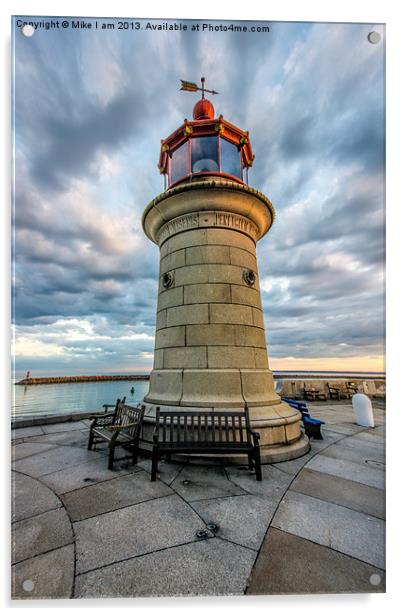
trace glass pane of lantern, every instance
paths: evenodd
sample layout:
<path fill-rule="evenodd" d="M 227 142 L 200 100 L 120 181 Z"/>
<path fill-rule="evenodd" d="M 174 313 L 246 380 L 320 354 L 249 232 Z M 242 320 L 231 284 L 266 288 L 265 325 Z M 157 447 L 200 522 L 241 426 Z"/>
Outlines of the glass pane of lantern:
<path fill-rule="evenodd" d="M 221 138 L 220 142 L 221 150 L 221 171 L 235 176 L 241 179 L 242 177 L 240 154 L 238 147 L 234 144 L 222 138 Z"/>
<path fill-rule="evenodd" d="M 184 142 L 180 147 L 173 151 L 171 156 L 170 171 L 170 184 L 171 184 L 188 175 L 188 142 Z"/>
<path fill-rule="evenodd" d="M 198 138 L 194 138 L 190 140 L 191 150 L 191 160 L 192 172 L 196 173 L 212 171 L 217 172 L 219 171 L 218 162 L 218 141 L 217 137 L 200 137 Z"/>

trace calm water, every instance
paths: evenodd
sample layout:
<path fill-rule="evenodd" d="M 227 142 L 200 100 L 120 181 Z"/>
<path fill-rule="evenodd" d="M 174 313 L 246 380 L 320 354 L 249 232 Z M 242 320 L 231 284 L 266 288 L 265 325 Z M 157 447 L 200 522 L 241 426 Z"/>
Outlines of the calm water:
<path fill-rule="evenodd" d="M 102 404 L 114 404 L 118 398 L 126 397 L 126 403 L 134 405 L 141 401 L 148 391 L 149 381 L 97 381 L 93 382 L 21 386 L 13 384 L 12 398 L 13 396 L 12 412 L 14 416 L 70 413 L 75 412 L 97 411 L 102 410 Z M 330 374 L 334 376 L 338 374 L 352 376 L 365 376 L 372 378 L 383 376 L 383 373 L 329 373 L 321 372 L 322 375 Z M 281 375 L 291 376 L 293 371 L 280 371 Z M 295 371 L 294 374 L 302 374 L 309 375 L 310 371 Z M 276 389 L 280 389 L 281 381 L 277 380 L 275 383 Z M 18 381 L 26 375 L 20 375 L 14 380 Z M 135 390 L 133 395 L 130 391 L 132 386 Z M 320 374 L 314 371 L 315 375 Z"/>
<path fill-rule="evenodd" d="M 127 404 L 136 404 L 147 394 L 149 386 L 149 381 L 99 381 L 96 382 L 57 384 L 22 386 L 13 384 L 12 399 L 12 414 L 16 416 L 57 413 L 58 414 L 75 412 L 94 411 L 102 410 L 102 404 L 115 404 L 116 400 L 125 396 Z M 133 386 L 135 390 L 133 395 L 130 391 Z"/>

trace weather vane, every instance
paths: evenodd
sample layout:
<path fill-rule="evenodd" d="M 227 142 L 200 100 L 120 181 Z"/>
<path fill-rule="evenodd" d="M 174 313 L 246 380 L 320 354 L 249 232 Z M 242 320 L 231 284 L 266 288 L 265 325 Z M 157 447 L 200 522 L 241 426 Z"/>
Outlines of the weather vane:
<path fill-rule="evenodd" d="M 217 91 L 205 89 L 204 85 L 205 81 L 205 77 L 201 77 L 201 88 L 195 83 L 183 80 L 179 80 L 181 81 L 181 86 L 180 90 L 188 91 L 193 92 L 201 90 L 202 92 L 202 99 L 204 99 L 204 93 L 207 92 L 213 94 L 219 94 Z"/>

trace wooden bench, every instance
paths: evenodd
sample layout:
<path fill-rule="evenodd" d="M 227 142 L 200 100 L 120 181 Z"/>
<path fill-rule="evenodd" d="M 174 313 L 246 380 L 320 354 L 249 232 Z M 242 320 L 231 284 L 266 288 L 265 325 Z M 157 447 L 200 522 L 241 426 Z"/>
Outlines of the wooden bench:
<path fill-rule="evenodd" d="M 306 400 L 312 400 L 310 401 L 318 400 L 322 400 L 326 401 L 327 400 L 327 396 L 325 392 L 324 391 L 313 388 L 304 388 L 304 395 Z"/>
<path fill-rule="evenodd" d="M 350 394 L 352 396 L 358 393 L 359 393 L 359 388 L 357 384 L 353 382 L 347 382 L 346 384 L 346 388 L 347 390 Z"/>
<path fill-rule="evenodd" d="M 166 455 L 168 460 L 172 454 L 217 454 L 221 455 L 232 454 L 236 455 L 243 454 L 248 456 L 249 470 L 255 469 L 257 481 L 262 481 L 259 439 L 260 435 L 251 429 L 248 408 L 246 403 L 244 411 L 181 411 L 161 411 L 160 407 L 156 407 L 156 422 L 153 439 L 151 482 L 156 480 L 158 461 L 162 455 Z"/>
<path fill-rule="evenodd" d="M 351 394 L 347 387 L 343 385 L 339 384 L 334 384 L 328 383 L 328 387 L 330 399 L 332 399 L 341 400 L 342 398 L 346 399 L 350 399 L 351 398 Z"/>
<path fill-rule="evenodd" d="M 118 400 L 113 413 L 106 413 L 93 415 L 89 418 L 93 420 L 91 424 L 88 443 L 88 450 L 91 450 L 93 445 L 99 442 L 108 442 L 109 451 L 108 464 L 108 468 L 112 471 L 114 462 L 132 458 L 133 464 L 137 463 L 138 448 L 138 444 L 143 416 L 145 410 L 145 406 L 138 408 L 126 405 L 124 401 Z M 115 459 L 115 449 L 118 447 L 123 447 L 131 451 L 131 455 Z"/>
<path fill-rule="evenodd" d="M 321 425 L 326 423 L 324 421 L 311 417 L 306 403 L 283 397 L 282 400 L 286 403 L 293 408 L 297 409 L 302 415 L 302 420 L 306 435 L 310 438 L 311 437 L 322 441 L 323 437 L 321 431 Z"/>

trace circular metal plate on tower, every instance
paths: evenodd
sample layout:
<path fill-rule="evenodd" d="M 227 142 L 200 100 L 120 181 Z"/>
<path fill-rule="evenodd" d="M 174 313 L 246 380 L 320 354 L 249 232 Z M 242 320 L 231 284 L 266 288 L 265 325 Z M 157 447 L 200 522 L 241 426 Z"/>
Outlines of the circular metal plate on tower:
<path fill-rule="evenodd" d="M 256 273 L 251 270 L 245 270 L 243 273 L 243 278 L 247 285 L 250 286 L 254 286 L 254 285 L 256 281 Z"/>

